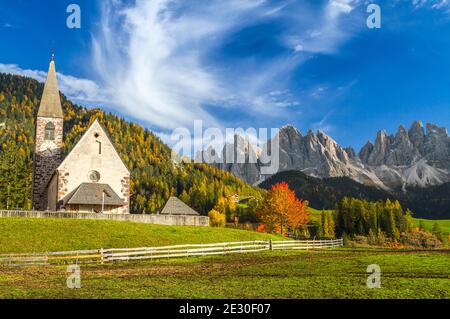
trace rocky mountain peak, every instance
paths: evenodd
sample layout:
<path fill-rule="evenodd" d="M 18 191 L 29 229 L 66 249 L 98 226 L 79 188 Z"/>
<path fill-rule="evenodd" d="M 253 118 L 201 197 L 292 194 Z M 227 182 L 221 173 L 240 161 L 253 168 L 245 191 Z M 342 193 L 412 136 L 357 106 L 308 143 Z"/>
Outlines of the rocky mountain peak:
<path fill-rule="evenodd" d="M 295 131 L 299 133 L 298 129 L 293 125 L 292 124 L 288 124 L 283 126 L 280 128 L 280 131 Z"/>
<path fill-rule="evenodd" d="M 406 129 L 402 124 L 399 128 L 397 133 L 394 139 L 394 147 L 406 149 L 411 150 L 413 149 L 413 145 L 410 140 L 409 135 Z"/>
<path fill-rule="evenodd" d="M 348 157 L 353 159 L 357 158 L 357 155 L 354 149 L 355 148 L 349 147 L 347 147 L 344 149 L 348 156 Z"/>
<path fill-rule="evenodd" d="M 377 176 L 387 184 L 393 187 L 418 186 L 434 185 L 440 181 L 444 182 L 450 179 L 450 142 L 446 128 L 441 128 L 433 124 L 427 124 L 426 133 L 421 121 L 415 121 L 408 132 L 402 124 L 399 128 L 397 133 L 394 138 L 391 134 L 389 137 L 385 131 L 380 131 L 377 135 L 376 141 L 374 147 L 369 143 L 364 146 L 359 154 L 362 163 L 366 165 L 368 169 L 374 170 Z"/>
<path fill-rule="evenodd" d="M 441 137 L 448 137 L 448 132 L 447 128 L 442 127 L 438 127 L 437 125 L 429 123 L 428 122 L 426 127 L 427 129 L 427 135 L 433 135 Z"/>
<path fill-rule="evenodd" d="M 433 124 L 428 123 L 426 127 L 426 132 L 425 139 L 423 145 L 423 153 L 424 157 L 436 167 L 443 169 L 447 169 L 450 165 L 450 138 L 447 129 Z"/>
<path fill-rule="evenodd" d="M 409 141 L 409 136 L 406 129 L 403 125 L 400 125 L 396 136 L 397 139 L 401 138 L 404 139 L 408 139 Z"/>
<path fill-rule="evenodd" d="M 414 147 L 421 151 L 425 138 L 425 131 L 423 125 L 421 121 L 415 121 L 412 125 L 408 133 L 410 141 L 411 141 Z"/>
<path fill-rule="evenodd" d="M 343 148 L 331 137 L 321 130 L 316 133 L 309 129 L 305 136 L 292 125 L 283 126 L 279 132 L 279 171 L 292 170 L 298 170 L 316 178 L 348 176 L 358 182 L 385 189 L 405 189 L 409 186 L 416 186 L 423 187 L 444 183 L 450 181 L 450 140 L 447 129 L 428 123 L 425 130 L 421 121 L 415 121 L 409 129 L 402 125 L 398 129 L 396 134 L 389 134 L 384 130 L 379 131 L 374 142 L 368 141 L 357 155 L 352 147 Z M 260 174 L 261 164 L 232 164 L 223 167 L 238 176 L 252 183 L 259 181 L 265 177 Z M 252 153 L 251 147 L 245 147 L 243 152 L 247 154 Z M 271 142 L 264 147 L 269 151 Z"/>
<path fill-rule="evenodd" d="M 374 147 L 374 144 L 370 141 L 368 141 L 360 151 L 358 155 L 359 155 L 359 157 L 363 163 L 367 163 L 370 155 L 373 151 Z"/>
<path fill-rule="evenodd" d="M 385 130 L 382 130 L 377 133 L 377 137 L 375 142 L 373 151 L 370 153 L 367 159 L 367 163 L 370 165 L 382 165 L 385 160 L 386 154 L 388 153 L 389 147 L 388 138 L 387 134 Z"/>

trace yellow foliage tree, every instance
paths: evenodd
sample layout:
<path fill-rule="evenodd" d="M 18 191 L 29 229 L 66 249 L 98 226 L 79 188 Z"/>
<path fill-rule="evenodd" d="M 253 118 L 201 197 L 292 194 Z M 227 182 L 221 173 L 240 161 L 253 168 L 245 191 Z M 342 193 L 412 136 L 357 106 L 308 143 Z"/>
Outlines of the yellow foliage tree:
<path fill-rule="evenodd" d="M 224 227 L 226 222 L 226 218 L 225 214 L 223 214 L 213 209 L 208 214 L 208 215 L 210 219 L 210 226 L 215 227 Z"/>

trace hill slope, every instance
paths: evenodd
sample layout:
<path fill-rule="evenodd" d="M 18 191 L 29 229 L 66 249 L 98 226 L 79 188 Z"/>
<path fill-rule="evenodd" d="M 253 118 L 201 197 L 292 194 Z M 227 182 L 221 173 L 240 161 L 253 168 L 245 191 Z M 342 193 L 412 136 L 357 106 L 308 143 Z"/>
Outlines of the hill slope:
<path fill-rule="evenodd" d="M 171 160 L 171 149 L 151 132 L 134 123 L 128 122 L 110 113 L 106 113 L 99 109 L 88 109 L 75 105 L 62 96 L 62 103 L 64 114 L 64 137 L 66 154 L 70 151 L 95 118 L 98 118 L 107 130 L 120 155 L 132 172 L 132 186 L 131 211 L 137 213 L 155 213 L 166 201 L 171 196 L 178 196 L 185 202 L 201 213 L 206 214 L 216 203 L 220 197 L 236 194 L 260 197 L 261 191 L 245 183 L 227 172 L 205 164 L 186 164 L 174 167 Z M 31 199 L 32 157 L 33 159 L 35 119 L 43 89 L 43 84 L 28 78 L 4 74 L 0 74 L 0 209 L 8 208 L 31 209 Z"/>
<path fill-rule="evenodd" d="M 317 209 L 334 209 L 339 201 L 344 197 L 351 197 L 369 200 L 371 201 L 391 199 L 398 199 L 404 208 L 410 208 L 413 212 L 415 217 L 421 217 L 431 219 L 446 219 L 450 218 L 450 187 L 450 183 L 426 188 L 409 188 L 407 193 L 399 192 L 387 192 L 374 187 L 365 186 L 346 177 L 320 179 L 312 177 L 298 171 L 284 171 L 270 177 L 259 185 L 265 189 L 270 189 L 272 185 L 281 182 L 287 182 L 300 198 L 308 200 L 311 206 Z"/>
<path fill-rule="evenodd" d="M 390 197 L 389 194 L 379 189 L 365 186 L 345 177 L 337 178 L 327 178 L 321 179 L 312 177 L 298 171 L 284 171 L 270 177 L 260 184 L 260 188 L 269 189 L 274 185 L 281 182 L 285 182 L 289 184 L 290 188 L 294 190 L 299 198 L 307 199 L 312 207 L 319 209 L 334 209 L 337 203 L 345 196 L 371 200 L 386 199 Z"/>
<path fill-rule="evenodd" d="M 2 218 L 0 222 L 0 253 L 21 253 L 78 250 L 105 248 L 122 248 L 145 247 L 184 244 L 193 244 L 227 242 L 272 239 L 284 239 L 279 236 L 241 230 L 223 228 L 180 226 L 166 226 L 125 222 L 64 219 L 36 219 L 14 218 Z"/>

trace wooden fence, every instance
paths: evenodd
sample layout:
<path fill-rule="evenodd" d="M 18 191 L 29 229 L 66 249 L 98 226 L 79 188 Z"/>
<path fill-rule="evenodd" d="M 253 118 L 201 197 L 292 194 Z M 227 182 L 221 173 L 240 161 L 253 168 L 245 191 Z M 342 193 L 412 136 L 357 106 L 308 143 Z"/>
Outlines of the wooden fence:
<path fill-rule="evenodd" d="M 15 266 L 26 266 L 41 265 L 62 264 L 105 263 L 123 261 L 181 257 L 220 255 L 236 253 L 249 253 L 267 250 L 292 250 L 323 249 L 343 246 L 343 239 L 336 240 L 285 241 L 250 241 L 223 243 L 207 244 L 191 244 L 171 246 L 135 248 L 121 248 L 71 251 L 43 253 L 23 254 L 10 254 L 0 255 L 0 265 Z"/>

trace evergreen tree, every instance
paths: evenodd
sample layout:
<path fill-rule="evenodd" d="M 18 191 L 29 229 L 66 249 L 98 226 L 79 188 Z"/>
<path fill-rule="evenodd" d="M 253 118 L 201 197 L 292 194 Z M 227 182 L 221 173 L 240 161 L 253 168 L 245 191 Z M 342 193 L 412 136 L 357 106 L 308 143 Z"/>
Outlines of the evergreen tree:
<path fill-rule="evenodd" d="M 328 232 L 328 227 L 327 220 L 325 216 L 325 212 L 322 210 L 321 214 L 320 225 L 320 232 L 321 230 L 320 238 L 322 238 L 326 237 L 329 231 Z"/>

